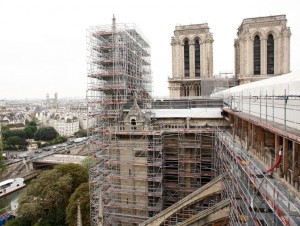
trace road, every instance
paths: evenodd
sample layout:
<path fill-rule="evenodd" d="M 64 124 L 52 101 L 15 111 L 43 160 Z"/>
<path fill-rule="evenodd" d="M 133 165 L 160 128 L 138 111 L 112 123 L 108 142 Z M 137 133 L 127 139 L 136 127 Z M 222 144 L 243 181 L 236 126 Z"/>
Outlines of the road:
<path fill-rule="evenodd" d="M 5 164 L 7 165 L 11 165 L 10 164 L 22 161 L 23 158 L 30 159 L 36 159 L 47 156 L 57 153 L 60 153 L 61 151 L 70 149 L 80 145 L 86 144 L 88 140 L 84 140 L 84 141 L 73 143 L 67 142 L 46 147 L 50 149 L 49 151 L 46 151 L 45 148 L 41 148 L 33 151 L 15 152 L 13 152 L 18 154 L 18 158 L 11 159 L 5 160 Z M 23 156 L 25 157 L 20 157 Z"/>

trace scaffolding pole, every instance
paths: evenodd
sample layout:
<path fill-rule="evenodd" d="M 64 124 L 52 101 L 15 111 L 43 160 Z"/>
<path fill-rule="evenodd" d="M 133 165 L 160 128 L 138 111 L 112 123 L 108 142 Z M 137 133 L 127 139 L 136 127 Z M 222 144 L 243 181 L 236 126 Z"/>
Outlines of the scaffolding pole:
<path fill-rule="evenodd" d="M 112 25 L 91 27 L 87 32 L 88 68 L 88 92 L 87 90 L 89 136 L 95 137 L 89 146 L 91 161 L 89 173 L 90 177 L 91 211 L 91 225 L 113 225 L 117 224 L 128 225 L 136 225 L 161 211 L 162 182 L 162 152 L 161 135 L 154 132 L 143 133 L 132 127 L 128 127 L 124 119 L 129 108 L 136 101 L 146 115 L 148 114 L 151 101 L 151 77 L 150 46 L 139 30 L 133 24 L 116 24 L 114 17 Z M 145 127 L 150 128 L 150 122 Z"/>
<path fill-rule="evenodd" d="M 229 178 L 224 180 L 224 192 L 226 197 L 230 198 L 232 207 L 231 209 L 230 222 L 234 225 L 243 225 L 247 223 L 250 225 L 300 225 L 300 206 L 290 198 L 288 194 L 271 176 L 267 174 L 265 169 L 253 159 L 245 149 L 234 141 L 232 135 L 223 131 L 219 131 L 216 135 L 216 150 L 218 157 L 219 172 L 229 172 Z"/>

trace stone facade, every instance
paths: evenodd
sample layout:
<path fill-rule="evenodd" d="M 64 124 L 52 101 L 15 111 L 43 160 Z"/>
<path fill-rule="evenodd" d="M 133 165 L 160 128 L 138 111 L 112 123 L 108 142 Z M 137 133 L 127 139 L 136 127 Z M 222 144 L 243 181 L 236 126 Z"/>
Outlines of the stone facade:
<path fill-rule="evenodd" d="M 238 30 L 237 37 L 234 42 L 235 54 L 235 74 L 240 84 L 251 82 L 273 76 L 285 74 L 290 72 L 290 38 L 291 34 L 290 29 L 287 25 L 287 20 L 285 15 L 279 15 L 275 16 L 270 16 L 244 19 Z M 213 79 L 213 37 L 209 30 L 208 24 L 199 24 L 176 26 L 171 42 L 172 50 L 172 78 L 169 78 L 169 89 L 171 97 L 194 96 L 207 96 L 211 94 L 211 90 L 219 86 L 217 79 Z M 228 88 L 234 85 L 228 85 Z"/>
<path fill-rule="evenodd" d="M 285 15 L 279 15 L 277 16 L 270 16 L 244 19 L 238 30 L 237 34 L 238 38 L 234 40 L 235 54 L 235 73 L 241 85 L 242 84 L 266 78 L 270 76 L 274 76 L 284 74 L 290 72 L 290 38 L 291 34 L 290 29 L 287 25 L 287 20 Z M 257 39 L 257 44 L 254 43 Z"/>
<path fill-rule="evenodd" d="M 77 117 L 77 116 L 74 115 L 70 113 L 71 114 L 65 113 L 53 113 L 54 114 L 51 114 L 49 120 L 48 118 L 47 125 L 48 125 L 55 128 L 59 135 L 64 136 L 68 136 L 66 137 L 73 136 L 78 130 L 79 132 L 79 121 Z"/>
<path fill-rule="evenodd" d="M 171 40 L 172 52 L 172 78 L 169 79 L 169 88 L 171 97 L 188 96 L 201 96 L 201 80 L 204 78 L 212 78 L 213 72 L 213 37 L 210 31 L 207 23 L 204 24 L 198 24 L 178 26 L 175 27 L 174 35 Z"/>

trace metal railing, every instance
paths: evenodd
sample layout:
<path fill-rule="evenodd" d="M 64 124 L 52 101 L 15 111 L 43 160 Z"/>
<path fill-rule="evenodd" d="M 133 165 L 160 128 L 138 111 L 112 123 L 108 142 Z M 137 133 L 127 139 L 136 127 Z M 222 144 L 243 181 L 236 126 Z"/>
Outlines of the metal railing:
<path fill-rule="evenodd" d="M 259 95 L 251 95 L 251 93 L 245 97 L 242 91 L 241 93 L 232 95 L 228 98 L 224 99 L 224 105 L 236 111 L 239 111 L 259 118 L 259 120 L 267 123 L 268 124 L 274 125 L 277 123 L 283 126 L 284 131 L 289 127 L 295 129 L 300 130 L 300 119 L 299 115 L 300 111 L 300 95 L 285 95 L 277 96 L 266 92 L 264 93 L 260 92 Z"/>
<path fill-rule="evenodd" d="M 228 162 L 231 163 L 231 169 L 232 179 L 237 182 L 237 186 L 253 210 L 256 210 L 254 218 L 255 217 L 264 219 L 268 225 L 300 225 L 300 204 L 296 202 L 292 196 L 287 191 L 275 182 L 277 181 L 265 173 L 267 171 L 252 159 L 246 149 L 236 143 L 228 133 L 222 132 L 218 132 L 216 135 L 227 151 L 223 150 L 222 156 L 225 160 L 228 156 Z M 273 215 L 277 217 L 275 218 L 264 214 L 260 209 L 271 210 Z"/>

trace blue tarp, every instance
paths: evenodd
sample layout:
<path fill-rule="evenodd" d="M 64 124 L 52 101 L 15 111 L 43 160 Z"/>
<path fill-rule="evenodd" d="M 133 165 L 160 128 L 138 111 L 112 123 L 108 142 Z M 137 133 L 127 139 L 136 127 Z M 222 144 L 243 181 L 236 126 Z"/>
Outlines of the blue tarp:
<path fill-rule="evenodd" d="M 14 218 L 13 217 L 13 216 L 9 214 L 3 214 L 1 215 L 0 216 L 0 226 L 4 225 L 4 223 Z"/>

